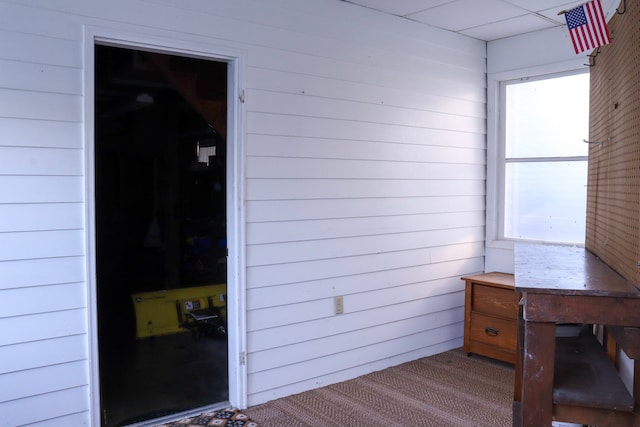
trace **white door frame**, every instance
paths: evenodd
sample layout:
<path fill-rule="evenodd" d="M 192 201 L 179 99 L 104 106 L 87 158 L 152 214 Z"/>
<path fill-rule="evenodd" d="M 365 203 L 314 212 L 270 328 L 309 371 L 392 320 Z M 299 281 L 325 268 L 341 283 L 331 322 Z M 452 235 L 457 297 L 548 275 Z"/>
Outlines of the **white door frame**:
<path fill-rule="evenodd" d="M 245 231 L 244 190 L 243 122 L 244 112 L 244 83 L 246 66 L 245 53 L 212 45 L 101 28 L 84 27 L 84 113 L 85 183 L 85 218 L 87 263 L 86 268 L 87 294 L 90 398 L 92 426 L 101 426 L 97 309 L 96 266 L 95 181 L 94 97 L 95 91 L 94 46 L 98 44 L 184 56 L 188 56 L 224 62 L 228 63 L 227 136 L 227 243 L 228 249 L 227 272 L 228 359 L 229 379 L 229 403 L 236 408 L 245 409 L 247 404 L 246 335 Z"/>

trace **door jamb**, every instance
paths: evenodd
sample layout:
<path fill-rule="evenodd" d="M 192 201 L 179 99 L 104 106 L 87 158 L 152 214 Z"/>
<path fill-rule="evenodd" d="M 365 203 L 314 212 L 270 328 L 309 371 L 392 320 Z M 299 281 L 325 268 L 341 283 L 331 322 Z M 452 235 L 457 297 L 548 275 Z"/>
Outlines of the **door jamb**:
<path fill-rule="evenodd" d="M 85 242 L 86 258 L 85 275 L 87 284 L 88 339 L 90 408 L 92 425 L 101 425 L 97 308 L 95 196 L 95 169 L 94 165 L 95 147 L 95 106 L 95 45 L 100 44 L 131 49 L 146 50 L 181 56 L 190 56 L 227 63 L 228 76 L 227 115 L 227 244 L 228 248 L 227 267 L 228 364 L 229 400 L 231 405 L 240 409 L 247 408 L 246 323 L 246 277 L 245 228 L 246 220 L 244 206 L 245 193 L 243 173 L 244 97 L 246 61 L 244 52 L 208 44 L 194 43 L 99 28 L 85 27 L 83 44 L 84 50 L 84 78 L 83 91 L 84 95 L 85 201 Z"/>

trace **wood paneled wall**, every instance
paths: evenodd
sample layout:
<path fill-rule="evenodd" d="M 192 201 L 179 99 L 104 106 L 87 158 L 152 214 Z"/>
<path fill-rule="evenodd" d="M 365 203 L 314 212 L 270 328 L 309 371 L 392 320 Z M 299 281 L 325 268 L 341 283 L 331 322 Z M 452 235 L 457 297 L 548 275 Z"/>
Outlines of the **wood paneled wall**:
<path fill-rule="evenodd" d="M 591 81 L 590 130 L 589 140 L 603 144 L 591 144 L 589 155 L 589 167 L 587 213 L 586 246 L 627 279 L 640 286 L 640 70 L 640 3 L 627 1 L 627 12 L 621 15 L 617 14 L 609 21 L 609 29 L 612 35 L 612 43 L 601 48 L 598 54 L 592 53 Z"/>

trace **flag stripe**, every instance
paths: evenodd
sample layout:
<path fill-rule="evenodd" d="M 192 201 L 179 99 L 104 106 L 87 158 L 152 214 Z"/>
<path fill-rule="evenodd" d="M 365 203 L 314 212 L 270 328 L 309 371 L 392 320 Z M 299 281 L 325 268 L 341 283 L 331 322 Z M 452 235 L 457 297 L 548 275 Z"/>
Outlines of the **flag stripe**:
<path fill-rule="evenodd" d="M 598 14 L 595 3 L 591 3 L 587 5 L 587 9 L 590 21 L 594 24 L 589 27 L 593 32 L 595 36 L 595 41 L 594 46 L 604 44 L 604 40 L 600 26 L 600 22 L 598 18 Z"/>
<path fill-rule="evenodd" d="M 602 8 L 600 0 L 598 0 L 597 5 L 596 16 L 597 26 L 602 33 L 603 39 L 603 44 L 607 44 L 610 43 L 610 36 L 607 25 L 605 20 L 605 16 Z"/>
<path fill-rule="evenodd" d="M 597 25 L 596 21 L 594 20 L 593 9 L 593 4 L 587 4 L 586 7 L 588 18 L 591 23 L 596 23 L 596 25 L 591 25 L 587 27 L 591 37 L 590 36 L 591 45 L 595 47 L 597 45 L 601 45 L 600 34 L 601 34 Z"/>
<path fill-rule="evenodd" d="M 578 54 L 580 51 L 577 44 L 574 35 L 573 37 L 573 33 L 571 30 L 570 35 L 571 33 L 571 38 L 574 48 L 576 54 Z"/>

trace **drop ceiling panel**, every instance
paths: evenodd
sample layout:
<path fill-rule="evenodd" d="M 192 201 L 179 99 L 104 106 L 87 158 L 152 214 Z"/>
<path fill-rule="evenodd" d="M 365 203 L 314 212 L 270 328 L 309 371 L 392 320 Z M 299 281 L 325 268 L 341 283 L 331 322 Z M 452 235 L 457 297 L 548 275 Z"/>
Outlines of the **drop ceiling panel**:
<path fill-rule="evenodd" d="M 508 37 L 514 34 L 531 32 L 540 30 L 554 26 L 547 20 L 534 15 L 524 15 L 518 17 L 493 23 L 459 31 L 459 33 L 482 40 L 495 40 Z"/>
<path fill-rule="evenodd" d="M 522 9 L 499 0 L 484 0 L 481 2 L 477 0 L 457 0 L 418 13 L 407 15 L 408 18 L 424 23 L 449 29 L 455 31 L 472 28 L 524 15 L 528 13 Z"/>
<path fill-rule="evenodd" d="M 587 1 L 587 0 L 582 1 L 554 0 L 504 0 L 514 5 L 529 11 L 536 12 L 543 10 L 550 9 L 557 9 L 557 11 L 573 8 Z"/>
<path fill-rule="evenodd" d="M 387 13 L 399 16 L 403 16 L 430 8 L 452 1 L 453 0 L 352 0 L 351 3 L 367 7 Z"/>

